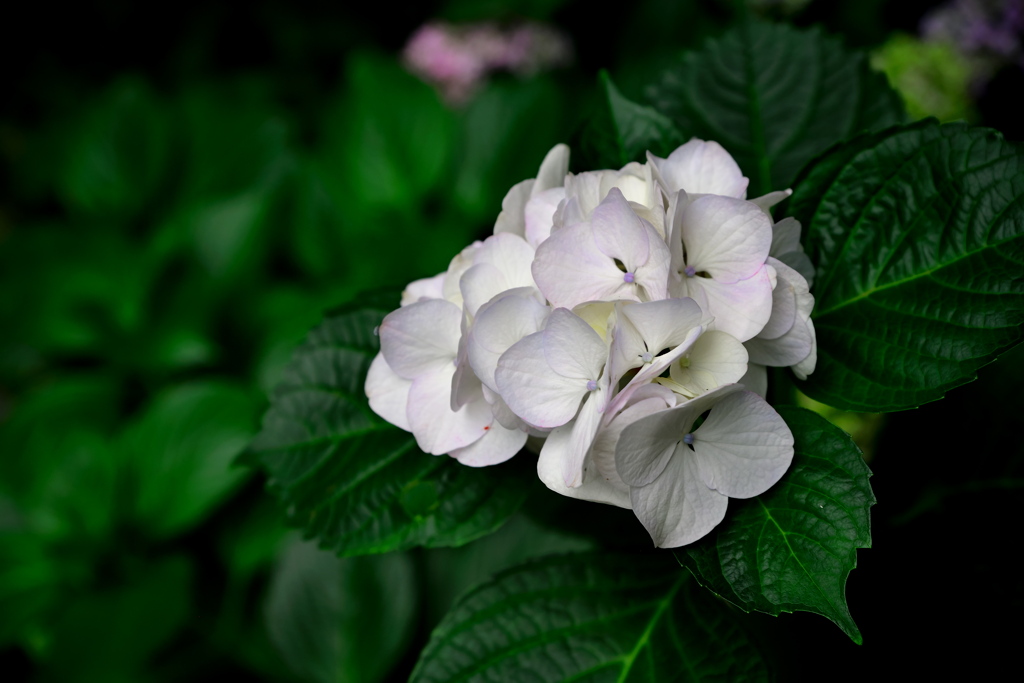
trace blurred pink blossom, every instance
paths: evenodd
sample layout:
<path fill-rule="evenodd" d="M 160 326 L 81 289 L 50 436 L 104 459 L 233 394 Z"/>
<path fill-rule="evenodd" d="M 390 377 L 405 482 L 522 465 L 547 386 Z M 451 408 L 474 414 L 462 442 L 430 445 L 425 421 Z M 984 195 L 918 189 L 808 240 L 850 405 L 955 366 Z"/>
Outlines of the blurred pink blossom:
<path fill-rule="evenodd" d="M 445 100 L 454 105 L 465 104 L 491 71 L 503 70 L 526 76 L 569 63 L 572 57 L 572 46 L 567 36 L 550 26 L 531 22 L 503 28 L 489 22 L 457 26 L 440 21 L 426 23 L 411 36 L 403 51 L 403 59 L 409 69 L 438 88 Z"/>

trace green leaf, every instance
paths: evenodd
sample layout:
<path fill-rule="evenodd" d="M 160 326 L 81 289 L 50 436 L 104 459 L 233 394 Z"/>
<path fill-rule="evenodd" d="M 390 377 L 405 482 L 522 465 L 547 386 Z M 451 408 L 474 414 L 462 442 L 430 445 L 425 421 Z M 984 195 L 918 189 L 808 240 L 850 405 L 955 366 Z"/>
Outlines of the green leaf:
<path fill-rule="evenodd" d="M 736 613 L 726 609 L 697 587 L 663 554 L 616 555 L 606 553 L 555 556 L 526 564 L 502 573 L 463 597 L 435 630 L 410 679 L 412 683 L 456 683 L 469 680 L 506 681 L 643 681 L 660 680 L 721 681 L 770 680 L 766 662 Z"/>
<path fill-rule="evenodd" d="M 361 682 L 371 683 L 382 680 L 401 655 L 412 633 L 416 614 L 416 587 L 412 563 L 406 555 L 396 553 L 366 557 L 340 558 L 317 549 L 315 543 L 302 543 L 295 540 L 282 556 L 271 582 L 265 612 L 266 626 L 271 639 L 294 672 L 304 681 L 328 683 Z"/>
<path fill-rule="evenodd" d="M 120 390 L 109 377 L 84 375 L 59 379 L 21 398 L 0 428 L 0 499 L 10 499 L 20 526 L 51 541 L 71 539 L 101 543 L 112 530 L 117 479 L 117 461 L 108 441 L 117 419 Z"/>
<path fill-rule="evenodd" d="M 89 109 L 80 122 L 69 146 L 58 182 L 64 199 L 72 209 L 88 213 L 122 217 L 143 209 L 159 187 L 164 176 L 171 148 L 170 123 L 165 107 L 144 83 L 124 79 L 115 84 Z"/>
<path fill-rule="evenodd" d="M 592 121 L 583 134 L 581 142 L 583 154 L 589 165 L 596 167 L 620 167 L 632 161 L 645 161 L 645 152 L 649 151 L 660 156 L 666 156 L 685 140 L 671 121 L 653 108 L 630 101 L 619 92 L 607 72 L 601 71 L 600 79 L 604 94 L 601 104 L 602 111 Z"/>
<path fill-rule="evenodd" d="M 792 406 L 778 406 L 778 410 L 794 434 L 796 451 L 791 469 L 768 492 L 748 501 L 730 501 L 730 513 L 714 533 L 696 544 L 677 551 L 677 558 L 706 588 L 743 609 L 777 615 L 783 612 L 810 611 L 832 619 L 854 642 L 861 643 L 861 635 L 846 605 L 845 586 L 850 572 L 856 565 L 856 549 L 870 547 L 869 507 L 876 502 L 868 481 L 871 474 L 852 438 L 814 412 Z"/>
<path fill-rule="evenodd" d="M 119 443 L 122 458 L 130 478 L 130 517 L 152 536 L 165 537 L 180 533 L 202 520 L 210 510 L 242 482 L 246 470 L 231 467 L 232 461 L 244 449 L 255 433 L 258 411 L 256 398 L 248 392 L 228 383 L 207 381 L 192 383 L 171 388 L 158 395 L 139 418 L 127 427 Z"/>
<path fill-rule="evenodd" d="M 269 474 L 271 487 L 288 509 L 290 522 L 342 556 L 387 552 L 422 545 L 429 547 L 461 545 L 495 530 L 522 504 L 530 478 L 521 476 L 516 463 L 480 469 L 465 467 L 451 458 L 420 453 L 411 435 L 385 422 L 370 410 L 364 391 L 365 374 L 379 346 L 374 330 L 393 305 L 394 297 L 366 295 L 359 302 L 328 316 L 297 351 L 273 397 L 261 431 L 251 447 Z"/>
<path fill-rule="evenodd" d="M 819 271 L 815 286 L 816 307 L 813 316 L 818 345 L 818 366 L 800 389 L 817 400 L 844 409 L 865 412 L 901 410 L 941 398 L 948 389 L 975 379 L 977 369 L 1020 340 L 1024 305 L 1024 146 L 1006 141 L 996 131 L 957 124 L 939 125 L 933 120 L 860 138 L 832 151 L 812 168 L 795 193 L 790 210 L 805 225 L 807 248 Z"/>
<path fill-rule="evenodd" d="M 43 680 L 120 682 L 128 683 L 145 679 L 140 675 L 148 660 L 186 624 L 191 608 L 193 567 L 185 557 L 173 556 L 142 567 L 123 585 L 92 592 L 67 602 L 53 626 L 52 640 L 44 653 L 49 676 L 43 676 Z"/>
<path fill-rule="evenodd" d="M 709 41 L 701 50 L 684 54 L 680 64 L 663 75 L 661 81 L 647 90 L 651 104 L 673 121 L 685 138 L 694 137 L 718 142 L 731 153 L 750 180 L 749 197 L 789 187 L 802 167 L 831 146 L 862 131 L 880 129 L 903 121 L 905 116 L 900 98 L 888 85 L 885 77 L 870 70 L 863 54 L 845 50 L 838 39 L 824 35 L 819 29 L 802 30 L 783 25 L 749 23 L 731 30 L 718 39 Z"/>

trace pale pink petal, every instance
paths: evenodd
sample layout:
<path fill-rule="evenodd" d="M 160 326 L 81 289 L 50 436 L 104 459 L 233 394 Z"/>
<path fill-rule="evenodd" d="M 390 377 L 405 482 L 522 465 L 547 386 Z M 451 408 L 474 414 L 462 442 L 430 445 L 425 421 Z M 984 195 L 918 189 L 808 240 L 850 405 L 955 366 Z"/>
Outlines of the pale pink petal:
<path fill-rule="evenodd" d="M 382 352 L 389 366 L 399 375 L 407 379 L 415 379 L 422 374 L 434 372 L 443 367 L 453 368 L 461 332 L 461 312 L 459 307 L 443 299 L 433 299 L 415 303 L 398 309 L 387 315 L 380 325 L 379 332 Z"/>
<path fill-rule="evenodd" d="M 538 247 L 532 268 L 532 273 L 538 287 L 553 307 L 570 308 L 589 301 L 620 299 L 639 300 L 634 287 L 624 280 L 624 273 L 617 268 L 613 260 L 598 249 L 591 226 L 585 222 L 560 228 Z"/>
<path fill-rule="evenodd" d="M 447 369 L 442 369 L 422 375 L 412 382 L 407 408 L 407 416 L 411 429 L 422 451 L 436 455 L 448 453 L 456 449 L 468 446 L 485 435 L 494 420 L 491 410 L 481 394 L 478 400 L 469 401 L 459 411 L 452 411 L 450 404 L 450 387 L 455 368 L 450 364 Z"/>
<path fill-rule="evenodd" d="M 371 363 L 365 383 L 365 389 L 371 409 L 382 418 L 406 431 L 411 431 L 406 412 L 407 403 L 412 381 L 401 377 L 389 367 L 382 353 L 378 353 Z"/>
<path fill-rule="evenodd" d="M 727 197 L 713 196 L 704 196 L 696 199 L 687 206 L 682 217 L 682 240 L 686 251 L 685 262 L 697 272 L 705 272 L 712 278 L 725 284 L 749 278 L 765 263 L 768 256 L 772 237 L 772 224 L 770 219 L 752 203 Z"/>
<path fill-rule="evenodd" d="M 566 378 L 580 381 L 585 385 L 587 381 L 599 379 L 607 359 L 608 350 L 604 341 L 583 319 L 564 308 L 554 309 L 549 317 L 542 333 L 543 345 L 543 353 L 550 370 Z"/>
<path fill-rule="evenodd" d="M 762 266 L 755 274 L 745 280 L 727 284 L 721 283 L 712 278 L 693 277 L 684 279 L 682 288 L 686 294 L 697 300 L 704 296 L 707 301 L 707 310 L 714 318 L 713 327 L 735 337 L 742 342 L 752 338 L 761 331 L 771 316 L 772 282 L 768 266 Z"/>
<path fill-rule="evenodd" d="M 587 379 L 568 378 L 552 371 L 544 354 L 544 332 L 539 332 L 525 337 L 508 349 L 499 359 L 495 375 L 495 379 L 500 395 L 515 414 L 530 424 L 541 428 L 550 429 L 564 424 L 575 417 L 582 398 L 587 392 Z"/>
<path fill-rule="evenodd" d="M 568 169 L 570 157 L 570 148 L 562 143 L 558 143 L 546 154 L 539 168 L 535 187 L 533 191 L 534 195 L 552 188 L 560 187 L 564 184 Z"/>
<path fill-rule="evenodd" d="M 794 441 L 791 431 L 781 417 L 764 399 L 749 391 L 730 394 L 714 404 L 706 420 L 693 434 L 693 447 L 702 481 L 709 487 L 733 498 L 749 498 L 763 493 L 778 481 L 790 466 L 794 452 Z"/>
<path fill-rule="evenodd" d="M 498 391 L 494 376 L 499 358 L 514 344 L 523 338 L 542 329 L 550 310 L 533 297 L 509 295 L 485 306 L 480 310 L 467 338 L 468 361 L 474 372 L 487 387 L 494 391 Z"/>
<path fill-rule="evenodd" d="M 661 159 L 652 155 L 648 156 L 649 162 L 655 165 L 666 186 L 665 191 L 670 195 L 682 189 L 691 194 L 705 194 L 722 195 L 741 199 L 745 198 L 748 181 L 733 158 L 717 142 L 692 139 L 671 153 L 667 159 Z"/>
<path fill-rule="evenodd" d="M 497 464 L 507 461 L 518 453 L 526 443 L 527 436 L 526 432 L 518 429 L 507 429 L 495 421 L 482 437 L 468 446 L 451 451 L 449 455 L 455 458 L 464 465 L 472 467 L 483 467 Z"/>
<path fill-rule="evenodd" d="M 417 280 L 409 283 L 402 292 L 400 305 L 404 307 L 408 305 L 422 300 L 443 298 L 443 282 L 447 273 L 441 273 L 433 277 Z"/>
<path fill-rule="evenodd" d="M 525 237 L 528 243 L 535 248 L 547 239 L 550 235 L 554 226 L 555 214 L 560 204 L 565 198 L 565 190 L 561 187 L 556 187 L 544 191 L 537 194 L 528 201 L 525 210 Z"/>
<path fill-rule="evenodd" d="M 531 194 L 531 191 L 535 184 L 535 180 L 530 179 L 519 182 L 510 189 L 502 201 L 502 209 L 497 218 L 494 227 L 493 234 L 509 233 L 524 237 L 525 231 L 524 211 Z"/>

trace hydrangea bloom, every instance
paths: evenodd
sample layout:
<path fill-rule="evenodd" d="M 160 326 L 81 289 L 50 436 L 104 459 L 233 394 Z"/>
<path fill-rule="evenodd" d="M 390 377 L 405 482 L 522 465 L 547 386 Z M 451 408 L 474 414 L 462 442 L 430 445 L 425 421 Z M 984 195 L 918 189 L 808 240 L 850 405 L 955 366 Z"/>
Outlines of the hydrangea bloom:
<path fill-rule="evenodd" d="M 748 498 L 764 492 L 784 474 L 793 456 L 793 438 L 786 424 L 764 399 L 767 366 L 790 367 L 801 378 L 815 370 L 816 348 L 809 281 L 814 272 L 799 243 L 800 225 L 790 217 L 774 223 L 768 210 L 789 191 L 746 200 L 747 181 L 732 158 L 717 143 L 691 140 L 664 159 L 649 155 L 647 163 L 574 175 L 567 172 L 569 148 L 559 144 L 546 156 L 535 178 L 518 183 L 506 196 L 492 236 L 461 251 L 443 274 L 410 283 L 402 297 L 402 307 L 386 316 L 380 327 L 381 351 L 370 368 L 365 387 L 373 411 L 414 435 L 424 452 L 454 457 L 471 466 L 493 465 L 515 456 L 531 436 L 540 444 L 537 473 L 546 486 L 563 495 L 633 509 L 659 547 L 678 547 L 703 537 L 723 518 L 729 498 Z"/>

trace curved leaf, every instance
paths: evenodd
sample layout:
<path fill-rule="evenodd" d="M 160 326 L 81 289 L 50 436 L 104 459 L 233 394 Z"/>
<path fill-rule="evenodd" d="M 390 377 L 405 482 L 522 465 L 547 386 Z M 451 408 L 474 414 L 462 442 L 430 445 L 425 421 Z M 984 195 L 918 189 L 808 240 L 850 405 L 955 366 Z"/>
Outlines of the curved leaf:
<path fill-rule="evenodd" d="M 838 39 L 824 35 L 819 29 L 801 30 L 783 25 L 752 23 L 735 28 L 698 51 L 684 54 L 680 64 L 664 74 L 660 82 L 648 89 L 648 97 L 654 107 L 671 118 L 685 138 L 694 137 L 717 141 L 730 152 L 750 179 L 749 197 L 788 187 L 807 162 L 838 142 L 866 130 L 877 130 L 905 120 L 902 102 L 882 75 L 871 71 L 863 55 L 843 49 Z"/>
<path fill-rule="evenodd" d="M 769 680 L 765 657 L 731 611 L 725 609 L 693 585 L 663 553 L 637 555 L 577 554 L 546 558 L 508 570 L 464 596 L 438 626 L 410 679 L 412 683 L 457 683 L 463 681 L 648 681 L 652 680 L 723 681 Z"/>
<path fill-rule="evenodd" d="M 792 406 L 778 406 L 778 410 L 792 430 L 796 441 L 793 465 L 780 482 L 758 498 L 731 504 L 732 511 L 715 533 L 698 543 L 676 552 L 677 558 L 706 588 L 747 611 L 755 610 L 778 616 L 781 612 L 810 611 L 831 618 L 854 642 L 861 643 L 861 635 L 848 610 L 844 590 L 849 573 L 856 565 L 856 549 L 870 547 L 869 507 L 876 502 L 867 479 L 871 474 L 852 438 L 813 412 Z"/>
<path fill-rule="evenodd" d="M 369 409 L 363 386 L 368 367 L 379 347 L 375 329 L 392 307 L 392 298 L 365 296 L 359 304 L 336 312 L 311 332 L 286 369 L 265 416 L 262 430 L 250 447 L 269 475 L 271 488 L 285 504 L 290 522 L 343 556 L 385 552 L 417 546 L 458 546 L 495 530 L 518 509 L 525 496 L 528 479 L 520 476 L 516 463 L 483 469 L 469 468 L 446 456 L 430 456 L 419 451 L 411 435 L 383 421 Z"/>
<path fill-rule="evenodd" d="M 939 125 L 932 120 L 858 139 L 831 152 L 813 167 L 794 195 L 790 210 L 807 228 L 807 247 L 818 269 L 813 317 L 818 339 L 818 368 L 799 388 L 820 401 L 849 410 L 873 412 L 907 409 L 942 397 L 947 390 L 974 379 L 976 370 L 1021 339 L 1024 305 L 1024 145 L 1006 142 L 998 132 L 959 124 Z"/>

